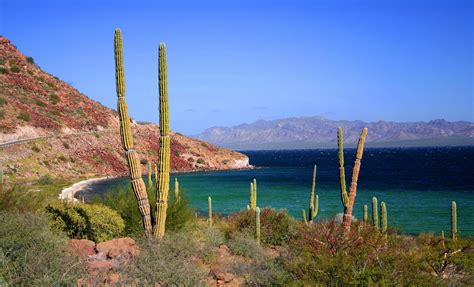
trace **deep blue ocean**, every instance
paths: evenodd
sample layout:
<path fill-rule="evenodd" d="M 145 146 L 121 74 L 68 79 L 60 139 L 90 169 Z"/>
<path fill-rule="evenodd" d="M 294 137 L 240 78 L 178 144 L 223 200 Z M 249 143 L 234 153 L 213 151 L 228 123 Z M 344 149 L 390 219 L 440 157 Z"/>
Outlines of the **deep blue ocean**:
<path fill-rule="evenodd" d="M 474 167 L 474 147 L 441 147 L 437 148 L 369 148 L 365 150 L 358 183 L 358 189 L 354 212 L 355 218 L 361 218 L 364 203 L 368 205 L 371 212 L 371 197 L 376 196 L 379 202 L 384 201 L 387 205 L 389 225 L 404 233 L 413 233 L 430 232 L 439 233 L 443 230 L 449 235 L 451 201 L 457 201 L 458 217 L 458 226 L 461 236 L 474 236 Z M 213 196 L 213 212 L 227 214 L 246 208 L 249 198 L 249 183 L 255 177 L 258 182 L 258 206 L 289 210 L 287 211 L 300 220 L 301 209 L 308 207 L 313 165 L 317 163 L 317 193 L 319 197 L 319 220 L 331 218 L 342 211 L 339 188 L 337 150 L 323 150 L 259 151 L 243 151 L 250 159 L 250 163 L 257 168 L 250 170 L 173 174 L 171 183 L 176 175 L 179 179 L 181 188 L 189 199 L 191 205 L 200 212 L 207 211 L 207 196 Z M 126 187 L 129 183 L 127 178 L 112 180 L 93 187 L 94 193 L 114 192 L 118 184 Z M 345 164 L 347 185 L 349 189 L 355 149 L 345 149 Z"/>

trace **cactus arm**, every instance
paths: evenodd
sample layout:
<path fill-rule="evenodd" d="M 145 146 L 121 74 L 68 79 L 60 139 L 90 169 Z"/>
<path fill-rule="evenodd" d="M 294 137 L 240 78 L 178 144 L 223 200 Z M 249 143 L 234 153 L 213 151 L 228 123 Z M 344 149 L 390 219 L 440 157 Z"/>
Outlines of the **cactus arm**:
<path fill-rule="evenodd" d="M 338 142 L 338 154 L 339 172 L 340 186 L 341 196 L 341 200 L 342 202 L 344 207 L 346 207 L 349 201 L 348 195 L 346 189 L 345 171 L 344 164 L 343 140 L 342 128 L 338 128 L 338 132 L 337 136 Z"/>
<path fill-rule="evenodd" d="M 211 227 L 212 227 L 213 223 L 212 214 L 212 199 L 209 195 L 208 200 L 208 226 Z"/>
<path fill-rule="evenodd" d="M 381 230 L 382 234 L 386 234 L 387 228 L 387 211 L 385 202 L 381 202 Z"/>
<path fill-rule="evenodd" d="M 179 201 L 180 196 L 179 193 L 179 183 L 178 178 L 175 178 L 174 188 L 175 200 L 178 201 Z"/>
<path fill-rule="evenodd" d="M 166 47 L 164 43 L 160 43 L 159 50 L 159 103 L 160 139 L 159 158 L 160 156 L 159 165 L 159 178 L 157 184 L 156 222 L 155 237 L 159 239 L 163 237 L 165 233 L 166 213 L 168 204 L 168 200 L 170 172 L 170 147 L 169 124 L 169 114 L 168 91 L 167 66 L 166 57 Z"/>
<path fill-rule="evenodd" d="M 314 164 L 312 182 L 312 186 L 310 195 L 309 210 L 309 223 L 312 223 L 314 218 L 315 218 L 317 213 L 317 209 L 315 206 L 315 201 L 316 201 L 315 197 L 316 181 L 316 176 L 317 166 L 315 165 Z"/>
<path fill-rule="evenodd" d="M 258 244 L 260 244 L 261 234 L 260 217 L 260 208 L 258 207 L 256 207 L 255 212 L 256 231 L 256 239 Z"/>
<path fill-rule="evenodd" d="M 257 183 L 256 179 L 253 179 L 253 200 L 251 208 L 254 209 L 256 209 L 257 205 Z"/>
<path fill-rule="evenodd" d="M 152 169 L 150 161 L 148 161 L 147 164 L 147 174 L 148 184 L 148 188 L 151 190 L 153 188 L 152 177 Z"/>
<path fill-rule="evenodd" d="M 249 203 L 248 205 L 250 209 L 252 208 L 253 204 L 254 193 L 253 184 L 254 183 L 250 182 L 249 197 Z"/>
<path fill-rule="evenodd" d="M 378 231 L 379 227 L 378 212 L 378 202 L 376 197 L 373 197 L 372 200 L 372 221 L 374 226 Z"/>
<path fill-rule="evenodd" d="M 122 35 L 120 29 L 115 29 L 114 44 L 115 67 L 116 75 L 116 89 L 118 100 L 118 111 L 120 123 L 120 133 L 122 145 L 126 155 L 131 181 L 132 189 L 135 195 L 138 204 L 138 208 L 140 212 L 146 236 L 150 236 L 152 229 L 150 206 L 144 182 L 141 174 L 140 163 L 137 153 L 133 148 L 133 139 L 128 112 L 128 108 L 126 104 L 125 95 L 125 82 L 124 75 L 123 54 Z"/>
<path fill-rule="evenodd" d="M 306 215 L 305 209 L 301 209 L 301 213 L 303 221 L 306 225 L 308 225 L 308 221 Z"/>
<path fill-rule="evenodd" d="M 452 201 L 451 206 L 451 234 L 452 240 L 457 240 L 458 238 L 457 218 L 457 206 L 455 201 Z"/>

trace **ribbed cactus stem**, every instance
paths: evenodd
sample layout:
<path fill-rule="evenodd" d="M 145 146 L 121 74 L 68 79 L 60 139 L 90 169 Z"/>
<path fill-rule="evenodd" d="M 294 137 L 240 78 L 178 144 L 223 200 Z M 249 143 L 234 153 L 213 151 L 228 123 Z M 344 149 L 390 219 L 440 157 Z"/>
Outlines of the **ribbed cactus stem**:
<path fill-rule="evenodd" d="M 150 235 L 152 231 L 152 227 L 150 211 L 150 205 L 148 199 L 145 185 L 142 178 L 139 159 L 137 153 L 133 149 L 133 139 L 128 112 L 128 108 L 126 104 L 125 95 L 125 84 L 123 58 L 123 52 L 122 37 L 120 29 L 116 29 L 114 39 L 115 73 L 116 71 L 116 89 L 118 100 L 118 111 L 120 123 L 120 131 L 122 146 L 125 151 L 128 164 L 132 188 L 138 203 L 138 207 L 141 215 L 146 237 Z"/>
<path fill-rule="evenodd" d="M 301 212 L 302 217 L 303 221 L 306 225 L 308 225 L 308 221 L 306 215 L 305 209 L 302 209 Z"/>
<path fill-rule="evenodd" d="M 382 234 L 386 234 L 387 228 L 387 211 L 385 202 L 381 202 L 381 230 Z"/>
<path fill-rule="evenodd" d="M 357 188 L 358 178 L 360 171 L 361 162 L 363 154 L 365 141 L 368 132 L 368 128 L 364 128 L 361 133 L 358 143 L 357 147 L 355 160 L 352 172 L 351 183 L 348 198 L 347 197 L 347 192 L 343 193 L 343 201 L 348 202 L 344 206 L 344 210 L 343 225 L 348 229 L 350 228 L 352 220 L 353 209 L 357 192 Z M 338 132 L 340 131 L 341 145 L 342 148 L 342 128 Z M 345 178 L 344 183 L 345 185 Z"/>
<path fill-rule="evenodd" d="M 363 210 L 363 222 L 366 223 L 368 222 L 368 206 L 366 205 L 364 205 Z"/>
<path fill-rule="evenodd" d="M 376 229 L 379 229 L 378 209 L 378 201 L 376 197 L 373 197 L 372 200 L 372 220 L 373 224 Z"/>
<path fill-rule="evenodd" d="M 175 200 L 178 201 L 179 201 L 180 196 L 179 193 L 179 183 L 178 178 L 175 178 L 174 188 Z"/>
<path fill-rule="evenodd" d="M 159 164 L 159 178 L 157 184 L 156 223 L 155 234 L 156 238 L 160 239 L 164 236 L 165 232 L 166 214 L 168 202 L 170 171 L 170 147 L 169 124 L 169 114 L 168 91 L 167 66 L 166 55 L 166 47 L 164 43 L 160 43 L 159 48 L 159 72 L 159 111 L 160 133 Z"/>
<path fill-rule="evenodd" d="M 313 172 L 312 182 L 312 186 L 310 195 L 309 212 L 309 223 L 312 223 L 318 212 L 319 200 L 318 195 L 315 195 L 316 187 L 316 179 L 317 165 L 314 165 Z"/>
<path fill-rule="evenodd" d="M 147 163 L 147 171 L 148 187 L 151 191 L 153 187 L 152 176 L 152 170 L 151 163 L 149 160 Z"/>
<path fill-rule="evenodd" d="M 457 206 L 455 201 L 452 201 L 451 206 L 451 234 L 452 240 L 457 240 L 458 238 L 457 218 Z"/>
<path fill-rule="evenodd" d="M 255 212 L 256 231 L 256 239 L 258 244 L 260 244 L 261 233 L 260 218 L 260 208 L 258 207 L 256 207 Z"/>
<path fill-rule="evenodd" d="M 254 192 L 253 188 L 253 184 L 254 183 L 250 182 L 249 195 L 249 203 L 248 205 L 249 209 L 252 209 L 253 203 L 253 196 L 254 196 L 253 192 Z"/>
<path fill-rule="evenodd" d="M 339 127 L 338 130 L 337 138 L 338 142 L 338 154 L 339 172 L 340 188 L 341 196 L 341 200 L 344 207 L 345 209 L 349 202 L 349 198 L 347 193 L 346 186 L 345 174 L 344 161 L 343 140 L 342 128 Z"/>
<path fill-rule="evenodd" d="M 211 228 L 213 224 L 212 213 L 212 199 L 209 195 L 208 200 L 208 220 L 207 220 L 209 228 L 210 226 Z"/>
<path fill-rule="evenodd" d="M 250 183 L 250 200 L 249 205 L 251 210 L 255 210 L 255 209 L 257 206 L 257 184 L 256 179 L 253 179 L 253 182 Z"/>

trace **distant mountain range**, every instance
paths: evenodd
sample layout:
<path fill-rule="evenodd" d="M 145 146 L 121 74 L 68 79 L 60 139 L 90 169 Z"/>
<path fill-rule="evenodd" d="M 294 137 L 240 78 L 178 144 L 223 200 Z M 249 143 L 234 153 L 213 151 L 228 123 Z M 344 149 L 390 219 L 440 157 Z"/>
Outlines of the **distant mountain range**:
<path fill-rule="evenodd" d="M 337 127 L 343 127 L 345 145 L 352 148 L 356 145 L 361 130 L 366 126 L 369 130 L 366 143 L 367 147 L 405 147 L 428 146 L 447 146 L 474 145 L 474 123 L 463 121 L 451 122 L 441 119 L 432 120 L 428 122 L 392 122 L 380 121 L 374 122 L 352 121 L 336 121 L 317 116 L 309 117 L 288 118 L 268 121 L 260 120 L 250 124 L 243 124 L 231 127 L 211 127 L 195 137 L 203 140 L 224 147 L 241 150 L 264 149 L 297 149 L 320 148 L 337 148 Z"/>

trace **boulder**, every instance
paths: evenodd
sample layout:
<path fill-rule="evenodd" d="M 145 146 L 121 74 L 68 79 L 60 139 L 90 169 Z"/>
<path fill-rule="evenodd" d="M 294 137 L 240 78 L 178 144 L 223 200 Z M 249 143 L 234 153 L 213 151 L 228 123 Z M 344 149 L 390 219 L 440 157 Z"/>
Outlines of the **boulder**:
<path fill-rule="evenodd" d="M 103 253 L 107 258 L 112 259 L 116 259 L 120 261 L 127 261 L 131 259 L 136 258 L 139 254 L 139 248 L 133 239 L 128 237 L 120 238 L 107 241 L 100 243 L 96 244 L 96 249 L 98 253 Z"/>
<path fill-rule="evenodd" d="M 72 239 L 67 242 L 66 250 L 70 252 L 71 253 L 78 255 L 80 258 L 85 259 L 90 256 L 92 256 L 96 254 L 95 248 L 96 244 L 93 241 L 84 239 L 79 240 L 77 239 Z"/>

